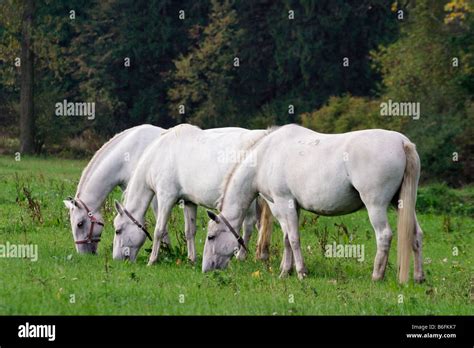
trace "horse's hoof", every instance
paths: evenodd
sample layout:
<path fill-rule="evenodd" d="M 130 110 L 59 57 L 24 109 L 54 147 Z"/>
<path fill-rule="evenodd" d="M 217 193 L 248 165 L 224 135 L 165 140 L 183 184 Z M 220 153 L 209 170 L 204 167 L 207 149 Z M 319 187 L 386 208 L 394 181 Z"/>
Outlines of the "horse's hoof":
<path fill-rule="evenodd" d="M 302 280 L 307 277 L 307 272 L 298 272 L 298 279 L 301 280 Z"/>
<path fill-rule="evenodd" d="M 383 280 L 384 276 L 384 274 L 373 274 L 372 276 L 372 280 L 375 281 L 379 281 Z"/>
<path fill-rule="evenodd" d="M 148 264 L 146 265 L 149 266 L 153 266 L 156 262 L 156 260 L 149 260 Z"/>
<path fill-rule="evenodd" d="M 279 276 L 280 279 L 283 279 L 288 277 L 290 273 L 289 271 L 283 270 L 282 270 Z"/>
<path fill-rule="evenodd" d="M 188 261 L 191 265 L 195 265 L 196 261 L 196 259 L 194 258 L 190 258 L 188 257 L 187 261 L 188 259 Z"/>
<path fill-rule="evenodd" d="M 423 274 L 417 276 L 416 274 L 414 278 L 415 283 L 421 284 L 422 283 L 426 280 L 425 277 L 424 273 L 421 273 Z"/>
<path fill-rule="evenodd" d="M 259 253 L 256 257 L 256 259 L 263 261 L 267 261 L 269 258 L 269 254 L 265 252 L 261 252 L 263 253 Z"/>

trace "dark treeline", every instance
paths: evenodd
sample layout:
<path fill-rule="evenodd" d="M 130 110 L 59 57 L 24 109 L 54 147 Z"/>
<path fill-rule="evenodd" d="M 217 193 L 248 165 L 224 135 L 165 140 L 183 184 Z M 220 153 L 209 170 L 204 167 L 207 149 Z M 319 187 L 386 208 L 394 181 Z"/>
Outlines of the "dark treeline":
<path fill-rule="evenodd" d="M 473 162 L 474 21 L 473 17 L 474 5 L 471 0 L 422 0 L 412 1 L 374 0 L 269 0 L 247 1 L 186 0 L 180 1 L 155 0 L 61 1 L 6 0 L 0 3 L 0 116 L 2 141 L 0 145 L 4 152 L 16 151 L 68 155 L 89 155 L 108 137 L 128 127 L 145 123 L 168 127 L 186 121 L 203 127 L 238 126 L 253 128 L 296 122 L 321 132 L 342 132 L 366 128 L 385 128 L 403 132 L 417 144 L 423 167 L 423 180 L 444 181 L 456 185 L 472 182 Z M 56 114 L 56 103 L 71 102 L 95 102 L 95 117 L 63 117 Z M 389 101 L 420 103 L 420 117 L 382 116 L 381 103 Z M 34 67 L 28 72 L 28 61 Z"/>

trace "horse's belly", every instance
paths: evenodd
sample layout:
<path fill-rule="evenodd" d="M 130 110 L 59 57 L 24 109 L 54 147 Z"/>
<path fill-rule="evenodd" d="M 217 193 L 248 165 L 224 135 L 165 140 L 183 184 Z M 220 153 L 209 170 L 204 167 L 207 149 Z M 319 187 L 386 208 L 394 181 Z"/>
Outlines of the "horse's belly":
<path fill-rule="evenodd" d="M 220 196 L 220 191 L 222 183 L 223 174 L 207 171 L 205 173 L 199 172 L 194 172 L 197 174 L 186 178 L 182 178 L 180 182 L 181 183 L 180 192 L 180 197 L 186 201 L 192 202 L 197 205 L 203 206 L 212 209 L 216 209 L 216 203 Z"/>
<path fill-rule="evenodd" d="M 343 185 L 345 186 L 334 188 L 335 187 L 326 186 L 319 189 L 309 189 L 296 197 L 299 205 L 304 209 L 320 215 L 328 215 L 326 216 L 341 215 L 351 213 L 360 209 L 363 205 L 358 192 L 350 185 Z"/>

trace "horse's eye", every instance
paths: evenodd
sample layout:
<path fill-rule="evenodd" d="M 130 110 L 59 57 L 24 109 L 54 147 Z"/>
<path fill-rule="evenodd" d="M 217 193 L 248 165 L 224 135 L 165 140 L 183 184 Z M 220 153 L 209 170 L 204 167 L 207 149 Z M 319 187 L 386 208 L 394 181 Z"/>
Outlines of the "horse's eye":
<path fill-rule="evenodd" d="M 84 222 L 82 221 L 78 223 L 77 222 L 77 227 L 80 228 L 83 226 Z"/>
<path fill-rule="evenodd" d="M 210 235 L 206 238 L 209 240 L 213 240 L 215 237 L 215 235 Z"/>

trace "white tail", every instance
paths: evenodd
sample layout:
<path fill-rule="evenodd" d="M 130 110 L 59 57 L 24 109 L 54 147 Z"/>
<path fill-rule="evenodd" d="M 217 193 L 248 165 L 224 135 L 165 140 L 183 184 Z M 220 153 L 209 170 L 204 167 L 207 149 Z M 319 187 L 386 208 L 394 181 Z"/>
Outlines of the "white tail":
<path fill-rule="evenodd" d="M 409 280 L 410 262 L 415 232 L 415 211 L 417 188 L 420 169 L 420 161 L 414 144 L 410 142 L 404 142 L 403 146 L 406 156 L 406 165 L 402 183 L 401 185 L 399 198 L 402 202 L 399 202 L 399 209 L 397 229 L 398 237 L 397 253 L 398 259 L 398 267 L 399 283 L 405 283 Z"/>

